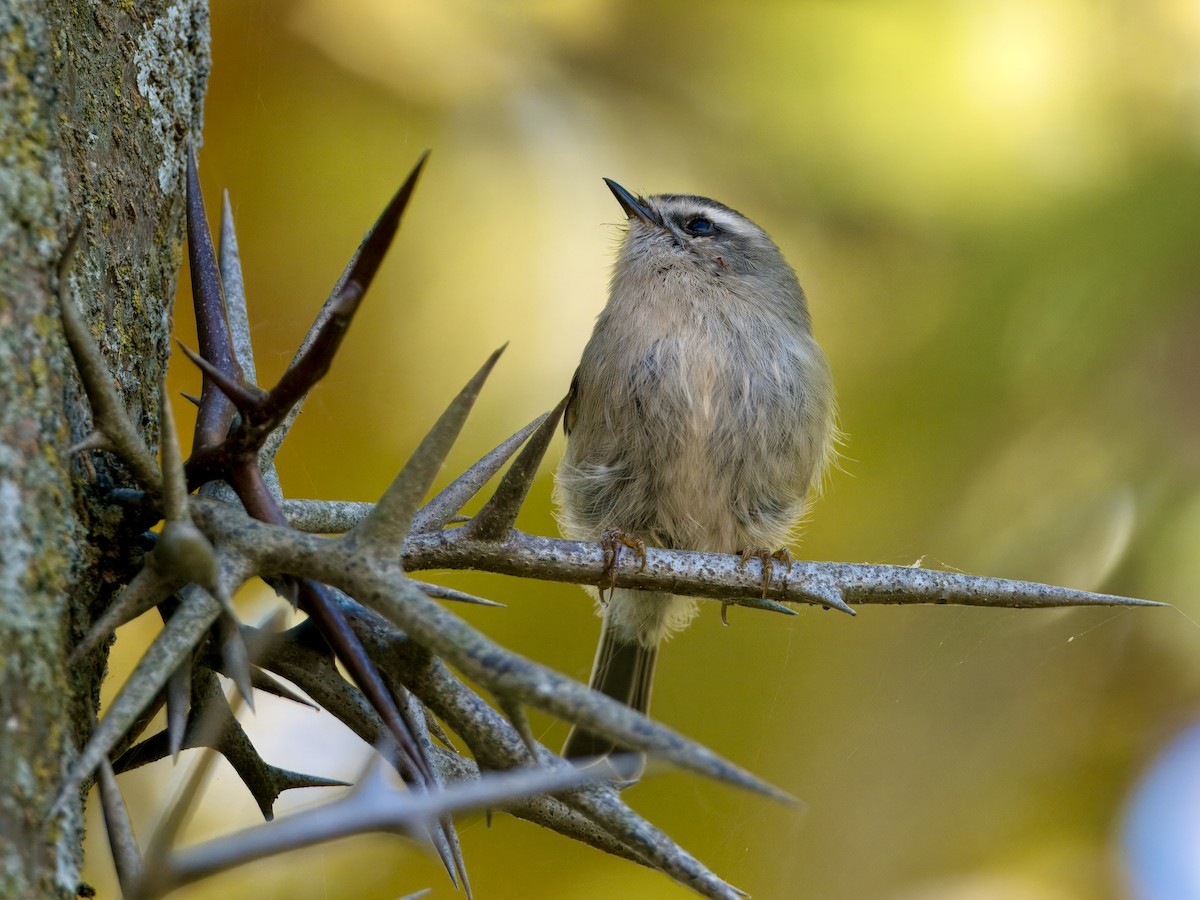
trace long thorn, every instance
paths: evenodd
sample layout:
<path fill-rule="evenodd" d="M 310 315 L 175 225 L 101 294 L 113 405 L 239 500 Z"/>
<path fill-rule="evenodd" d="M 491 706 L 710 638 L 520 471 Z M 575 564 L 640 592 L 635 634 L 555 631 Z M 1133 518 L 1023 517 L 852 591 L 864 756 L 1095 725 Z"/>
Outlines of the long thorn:
<path fill-rule="evenodd" d="M 142 876 L 142 859 L 123 798 L 117 785 L 110 759 L 105 757 L 98 766 L 97 781 L 106 831 L 119 884 L 123 894 L 129 895 Z"/>
<path fill-rule="evenodd" d="M 471 466 L 440 492 L 414 515 L 411 526 L 413 533 L 436 530 L 446 525 L 462 508 L 504 464 L 538 426 L 543 423 L 550 413 L 545 413 L 511 436 Z"/>
<path fill-rule="evenodd" d="M 506 535 L 513 526 L 567 403 L 565 398 L 548 414 L 502 479 L 495 493 L 465 528 L 471 536 L 481 540 L 498 540 Z"/>
<path fill-rule="evenodd" d="M 225 612 L 218 621 L 222 656 L 227 673 L 237 688 L 239 693 L 250 709 L 254 712 L 253 692 L 249 656 L 239 624 L 230 612 Z"/>
<path fill-rule="evenodd" d="M 160 387 L 161 426 L 160 431 L 160 449 L 163 484 L 163 514 L 165 519 L 190 521 L 187 510 L 187 497 L 188 493 L 174 416 L 164 382 Z"/>
<path fill-rule="evenodd" d="M 416 580 L 416 583 L 425 594 L 436 599 L 446 600 L 496 608 L 508 608 L 505 604 L 468 594 L 445 586 Z"/>
<path fill-rule="evenodd" d="M 401 186 L 366 235 L 331 295 L 338 293 L 342 286 L 351 282 L 357 282 L 365 292 L 370 285 L 397 232 L 402 217 L 412 196 L 429 155 L 428 149 L 420 157 Z"/>
<path fill-rule="evenodd" d="M 225 190 L 223 194 L 218 263 L 233 349 L 242 371 L 243 379 L 249 383 L 255 383 L 257 379 L 248 315 L 248 307 L 238 245 L 229 192 Z"/>
<path fill-rule="evenodd" d="M 456 439 L 484 383 L 505 347 L 495 351 L 450 404 L 416 449 L 369 516 L 352 529 L 343 540 L 375 542 L 390 546 L 399 546 L 407 535 L 414 515 Z"/>
<path fill-rule="evenodd" d="M 187 174 L 187 226 L 190 270 L 200 355 L 229 382 L 241 384 L 243 376 L 233 349 L 223 294 L 222 281 L 203 200 L 194 147 L 189 146 Z M 205 375 L 201 394 L 202 402 L 198 411 L 193 444 L 197 447 L 216 444 L 225 438 L 234 415 L 233 396 L 226 392 L 214 393 L 215 382 L 210 371 L 202 366 Z"/>
<path fill-rule="evenodd" d="M 177 759 L 184 745 L 187 729 L 192 692 L 192 660 L 186 657 L 169 677 L 166 695 L 168 748 L 172 759 Z"/>
<path fill-rule="evenodd" d="M 147 490 L 156 493 L 162 489 L 159 468 L 141 435 L 137 432 L 117 394 L 108 367 L 77 306 L 69 294 L 68 275 L 82 237 L 82 225 L 72 233 L 59 264 L 58 277 L 58 295 L 64 333 L 92 409 L 95 431 L 103 435 L 112 451 L 117 453 Z"/>
<path fill-rule="evenodd" d="M 328 298 L 292 360 L 289 371 L 310 356 L 314 344 L 327 334 L 326 321 L 344 302 L 344 288 L 352 281 L 358 283 L 365 292 L 398 228 L 400 218 L 411 198 L 419 174 L 428 155 L 427 151 L 367 234 L 336 282 Z M 262 448 L 262 455 L 267 459 L 273 459 L 299 413 L 304 400 L 304 394 L 293 399 L 290 407 L 277 426 L 267 435 Z M 278 417 L 279 410 L 274 408 L 272 415 Z"/>

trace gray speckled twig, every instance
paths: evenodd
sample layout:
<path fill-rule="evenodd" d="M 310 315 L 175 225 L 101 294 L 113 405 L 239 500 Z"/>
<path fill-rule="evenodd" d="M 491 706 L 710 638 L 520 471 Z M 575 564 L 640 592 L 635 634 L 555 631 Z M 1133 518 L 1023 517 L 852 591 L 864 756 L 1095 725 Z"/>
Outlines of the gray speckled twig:
<path fill-rule="evenodd" d="M 316 534 L 339 534 L 350 530 L 372 512 L 375 506 L 374 502 L 307 500 L 284 500 L 281 505 L 285 516 L 292 527 L 304 532 Z"/>
<path fill-rule="evenodd" d="M 382 766 L 376 766 L 360 780 L 358 786 L 338 800 L 300 811 L 267 825 L 254 827 L 174 853 L 152 873 L 146 872 L 155 881 L 142 890 L 142 897 L 156 897 L 178 887 L 260 858 L 351 835 L 378 831 L 419 835 L 432 823 L 459 811 L 506 806 L 518 797 L 535 794 L 554 793 L 611 776 L 602 770 L 562 769 L 528 769 L 486 774 L 475 780 L 457 782 L 441 791 L 416 792 L 394 786 L 386 777 Z"/>
<path fill-rule="evenodd" d="M 203 498 L 194 498 L 194 516 L 200 525 L 222 535 L 223 549 L 242 555 L 259 575 L 291 574 L 330 584 L 377 612 L 430 651 L 441 656 L 493 694 L 521 702 L 614 738 L 626 746 L 658 754 L 686 768 L 785 800 L 792 798 L 704 747 L 567 677 L 505 649 L 427 597 L 405 574 L 393 555 L 393 547 L 377 547 L 359 537 L 351 540 L 321 538 L 251 520 L 239 511 Z"/>
<path fill-rule="evenodd" d="M 599 785 L 563 794 L 524 817 L 600 849 L 663 872 L 705 896 L 721 898 L 736 896 L 737 892 L 623 802 L 614 786 Z M 526 742 L 506 720 L 454 677 L 442 662 L 435 657 L 413 658 L 413 653 L 404 651 L 404 640 L 373 618 L 369 623 L 373 635 L 363 639 L 378 642 L 389 650 L 388 657 L 392 664 L 402 668 L 414 691 L 461 735 L 484 768 L 506 768 L 525 763 L 529 749 Z M 539 746 L 534 749 L 539 766 L 561 766 L 567 763 Z"/>
<path fill-rule="evenodd" d="M 779 602 L 814 604 L 852 611 L 847 604 L 934 603 L 1021 608 L 1079 606 L 1162 606 L 1157 602 L 1040 584 L 909 567 L 827 562 L 795 561 L 786 579 L 772 578 L 767 597 Z M 409 536 L 404 547 L 404 564 L 407 571 L 430 569 L 474 569 L 543 580 L 597 584 L 605 563 L 600 545 L 533 536 L 515 531 L 499 542 L 474 541 L 462 528 L 431 534 Z M 761 576 L 756 570 L 756 560 L 741 568 L 739 555 L 660 550 L 647 547 L 644 571 L 632 560 L 616 566 L 616 586 L 658 590 L 748 606 L 761 589 Z"/>
<path fill-rule="evenodd" d="M 309 642 L 311 631 L 300 625 L 282 641 L 271 641 L 272 646 L 259 652 L 261 664 L 292 682 L 350 728 L 368 745 L 376 745 L 383 733 L 378 716 L 353 685 L 342 678 L 331 657 Z M 507 730 L 508 724 L 438 663 L 439 669 L 446 677 L 441 681 L 413 677 L 412 669 L 404 665 L 406 653 L 395 652 L 405 639 L 382 619 L 343 597 L 341 602 L 364 641 L 372 651 L 385 646 L 389 653 L 380 656 L 385 677 L 395 677 L 407 684 L 423 703 L 441 714 L 447 714 L 450 728 L 471 730 L 461 717 L 455 716 L 452 697 L 469 695 L 481 705 L 472 709 L 485 711 L 485 722 Z M 549 797 L 526 797 L 508 807 L 509 813 L 612 854 L 636 860 L 620 843 L 559 800 Z M 449 782 L 479 775 L 476 764 L 456 753 L 433 746 L 431 756 L 442 779 Z M 524 748 L 514 734 L 513 743 L 523 758 Z M 505 757 L 504 769 L 519 762 Z M 253 646 L 260 639 L 256 636 L 247 639 Z"/>
<path fill-rule="evenodd" d="M 166 624 L 139 661 L 133 672 L 114 699 L 65 777 L 55 802 L 56 807 L 68 796 L 75 792 L 124 737 L 132 725 L 165 685 L 172 672 L 189 655 L 205 633 L 222 613 L 221 605 L 205 592 L 192 585 L 182 591 L 185 601 Z"/>

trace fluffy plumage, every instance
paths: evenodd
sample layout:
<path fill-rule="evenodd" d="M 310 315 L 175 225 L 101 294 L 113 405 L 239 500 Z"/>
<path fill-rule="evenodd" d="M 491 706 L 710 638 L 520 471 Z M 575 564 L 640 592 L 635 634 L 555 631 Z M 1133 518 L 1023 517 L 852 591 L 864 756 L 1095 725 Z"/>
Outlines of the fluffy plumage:
<path fill-rule="evenodd" d="M 637 198 L 608 182 L 630 218 L 613 274 L 608 302 L 598 318 L 575 377 L 566 420 L 569 438 L 554 487 L 562 530 L 571 538 L 597 540 L 607 529 L 623 531 L 657 547 L 722 552 L 781 547 L 790 540 L 831 455 L 835 435 L 833 382 L 824 356 L 812 336 L 805 297 L 793 271 L 769 236 L 745 216 L 713 200 L 685 194 Z M 617 589 L 604 610 L 602 635 L 591 686 L 646 712 L 658 644 L 693 618 L 695 600 L 666 594 Z M 576 756 L 607 752 L 613 745 L 599 736 L 573 730 L 563 753 Z"/>

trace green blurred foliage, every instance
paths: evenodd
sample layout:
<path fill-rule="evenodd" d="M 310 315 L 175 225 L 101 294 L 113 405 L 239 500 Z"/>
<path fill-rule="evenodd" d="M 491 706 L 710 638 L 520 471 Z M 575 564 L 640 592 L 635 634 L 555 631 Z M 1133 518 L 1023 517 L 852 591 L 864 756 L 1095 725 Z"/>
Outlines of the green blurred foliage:
<path fill-rule="evenodd" d="M 214 64 L 201 165 L 211 211 L 228 187 L 236 213 L 263 383 L 276 379 L 359 237 L 424 147 L 435 152 L 396 246 L 326 383 L 312 396 L 280 462 L 289 495 L 374 499 L 451 395 L 498 343 L 512 341 L 447 469 L 446 478 L 561 397 L 603 299 L 620 213 L 599 178 L 610 175 L 636 191 L 689 191 L 713 196 L 746 212 L 773 234 L 799 272 L 839 386 L 845 453 L 797 551 L 803 557 L 937 566 L 1168 600 L 1179 610 L 1041 612 L 927 607 L 862 609 L 856 619 L 808 609 L 791 621 L 733 609 L 727 630 L 711 608 L 663 653 L 655 713 L 805 801 L 802 812 L 671 772 L 631 790 L 631 801 L 730 881 L 762 898 L 1116 897 L 1123 891 L 1113 837 L 1132 780 L 1160 746 L 1197 712 L 1200 494 L 1197 490 L 1200 167 L 1200 14 L 1191 2 L 680 3 L 621 0 L 216 2 L 213 7 Z M 504 817 L 463 823 L 465 852 L 478 896 L 492 898 L 685 897 L 667 880 Z M 181 893 L 181 897 L 386 898 L 432 884 L 435 898 L 452 894 L 431 858 L 397 839 L 370 839 L 306 851 Z M 506 645 L 580 678 L 586 675 L 598 626 L 582 591 L 462 573 L 446 581 L 509 603 L 509 610 L 462 613 Z M 282 764 L 323 774 L 352 774 L 359 762 L 304 751 L 321 739 L 249 719 Z M 226 770 L 196 821 L 192 837 L 254 822 L 253 806 Z M 150 822 L 173 774 L 165 765 L 127 780 L 134 811 Z M 522 517 L 523 528 L 553 534 L 550 461 Z M 91 843 L 91 878 L 109 885 L 102 842 Z M 197 375 L 175 359 L 171 386 L 194 391 Z M 123 630 L 116 669 L 146 636 Z M 539 717 L 540 736 L 557 746 L 566 728 Z M 175 318 L 186 341 L 192 317 L 184 299 Z M 310 715 L 304 728 L 337 730 Z"/>

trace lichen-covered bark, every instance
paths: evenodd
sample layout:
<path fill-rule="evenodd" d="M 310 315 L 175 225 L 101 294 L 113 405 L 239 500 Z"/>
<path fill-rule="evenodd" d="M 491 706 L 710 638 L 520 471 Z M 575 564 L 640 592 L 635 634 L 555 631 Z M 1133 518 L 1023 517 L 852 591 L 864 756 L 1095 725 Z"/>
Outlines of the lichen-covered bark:
<path fill-rule="evenodd" d="M 66 449 L 88 431 L 88 414 L 62 334 L 55 291 L 57 261 L 71 229 L 82 222 L 83 240 L 71 280 L 72 292 L 102 347 L 129 408 L 153 445 L 157 434 L 157 392 L 165 363 L 176 272 L 181 255 L 183 171 L 187 139 L 198 139 L 209 62 L 207 8 L 203 0 L 106 3 L 85 0 L 0 0 L 0 786 L 0 897 L 69 897 L 77 893 L 82 829 L 81 805 L 74 801 L 56 818 L 48 815 L 57 784 L 95 718 L 102 659 L 69 672 L 64 661 L 95 608 L 113 588 L 116 526 L 100 501 L 109 487 L 129 478 L 100 453 L 73 460 Z"/>

